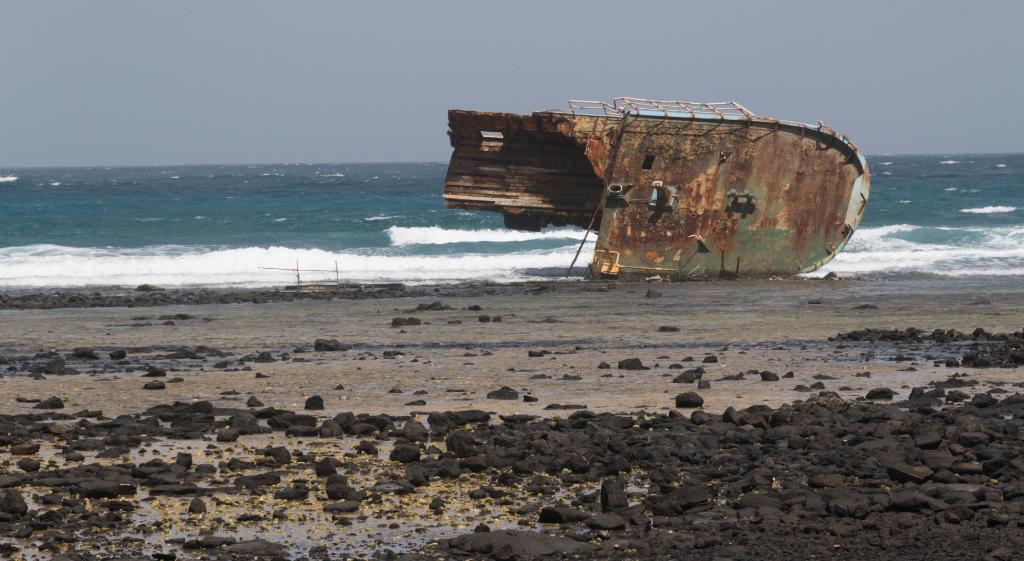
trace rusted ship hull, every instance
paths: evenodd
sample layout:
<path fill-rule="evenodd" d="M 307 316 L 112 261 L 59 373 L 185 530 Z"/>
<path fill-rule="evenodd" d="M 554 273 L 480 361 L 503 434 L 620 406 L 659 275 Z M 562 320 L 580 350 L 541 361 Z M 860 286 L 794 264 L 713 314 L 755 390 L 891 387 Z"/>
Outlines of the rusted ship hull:
<path fill-rule="evenodd" d="M 815 270 L 829 261 L 844 247 L 861 220 L 869 195 L 869 170 L 856 145 L 824 125 L 812 126 L 757 116 L 735 103 L 703 104 L 618 98 L 614 103 L 570 102 L 570 109 L 524 115 L 450 110 L 449 133 L 454 150 L 443 190 L 448 207 L 501 212 L 508 227 L 535 231 L 549 225 L 574 225 L 597 231 L 596 247 L 589 269 L 592 276 L 609 277 L 659 276 L 674 280 L 791 275 Z"/>

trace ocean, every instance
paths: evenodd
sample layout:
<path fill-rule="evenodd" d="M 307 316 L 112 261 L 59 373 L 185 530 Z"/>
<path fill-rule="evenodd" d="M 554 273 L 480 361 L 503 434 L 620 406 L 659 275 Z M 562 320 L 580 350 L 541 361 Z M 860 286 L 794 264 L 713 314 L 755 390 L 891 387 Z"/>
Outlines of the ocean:
<path fill-rule="evenodd" d="M 564 276 L 584 232 L 575 228 L 553 228 L 536 233 L 505 230 L 499 214 L 445 209 L 441 193 L 446 163 L 392 163 L 388 164 L 312 164 L 49 168 L 0 168 L 0 288 L 19 288 L 156 285 L 169 286 L 273 286 L 294 282 L 295 274 L 261 267 L 315 269 L 303 274 L 303 282 L 334 279 L 336 265 L 343 282 L 443 283 L 469 281 L 507 282 Z M 873 188 L 865 218 L 844 252 L 812 277 L 834 271 L 841 275 L 874 278 L 946 276 L 1024 276 L 1024 155 L 962 155 L 883 155 L 869 157 Z M 573 274 L 581 275 L 594 245 L 589 241 Z"/>

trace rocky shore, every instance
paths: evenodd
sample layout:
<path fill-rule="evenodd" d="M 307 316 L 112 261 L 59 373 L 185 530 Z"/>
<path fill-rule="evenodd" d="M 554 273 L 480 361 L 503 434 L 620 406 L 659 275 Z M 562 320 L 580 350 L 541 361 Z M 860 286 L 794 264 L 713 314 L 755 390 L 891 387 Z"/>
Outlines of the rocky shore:
<path fill-rule="evenodd" d="M 1024 306 L 1022 290 L 1007 286 L 986 304 L 960 285 L 945 295 L 918 294 L 918 289 L 817 283 L 750 285 L 533 285 L 392 297 L 122 308 L 7 310 L 0 318 L 0 556 L 17 560 L 170 559 L 759 559 L 1016 559 L 1024 542 L 1024 399 L 1021 395 L 1024 334 L 1016 323 Z"/>
<path fill-rule="evenodd" d="M 562 419 L 469 410 L 402 416 L 343 413 L 322 420 L 310 412 L 254 407 L 224 410 L 207 401 L 168 404 L 111 419 L 96 411 L 60 412 L 59 399 L 43 404 L 56 410 L 0 417 L 0 434 L 15 467 L 0 477 L 0 535 L 15 539 L 1 546 L 6 555 L 61 553 L 53 559 L 136 558 L 291 558 L 328 559 L 346 555 L 345 528 L 368 518 L 397 525 L 452 511 L 475 529 L 469 534 L 434 540 L 399 557 L 425 559 L 469 556 L 508 560 L 584 554 L 589 558 L 674 558 L 1013 559 L 1024 544 L 1024 431 L 1024 395 L 997 397 L 988 392 L 953 398 L 970 385 L 953 378 L 911 391 L 911 399 L 896 404 L 846 401 L 827 391 L 779 409 L 759 406 L 713 414 L 687 408 L 663 414 L 598 414 L 580 410 Z M 261 538 L 239 539 L 229 535 L 236 525 L 270 526 L 308 523 L 311 516 L 338 528 L 333 544 L 294 548 Z M 269 434 L 283 436 L 278 445 L 235 444 L 199 461 L 192 452 L 159 453 L 163 444 L 202 441 L 224 444 Z M 185 529 L 185 536 L 152 542 L 140 538 L 160 532 L 167 523 Z M 349 453 L 324 453 L 310 443 L 324 440 L 352 445 Z M 426 501 L 429 515 L 408 508 Z M 232 504 L 234 516 L 222 514 L 224 504 Z"/>

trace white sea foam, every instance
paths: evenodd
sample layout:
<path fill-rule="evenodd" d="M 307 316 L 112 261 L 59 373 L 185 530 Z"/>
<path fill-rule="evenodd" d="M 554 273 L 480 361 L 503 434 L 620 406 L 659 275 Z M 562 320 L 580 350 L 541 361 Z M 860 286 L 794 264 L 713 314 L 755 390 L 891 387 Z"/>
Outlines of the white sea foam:
<path fill-rule="evenodd" d="M 957 164 L 961 163 L 960 161 L 950 160 L 947 160 L 939 162 L 940 164 L 944 164 L 948 165 L 953 164 Z"/>
<path fill-rule="evenodd" d="M 810 274 L 817 277 L 832 271 L 841 274 L 865 274 L 918 272 L 958 277 L 985 275 L 999 276 L 1024 275 L 1024 226 L 989 228 L 967 228 L 927 227 L 902 224 L 882 227 L 858 229 L 845 249 L 823 268 Z M 946 243 L 924 243 L 913 241 L 907 238 L 926 238 L 930 234 Z"/>
<path fill-rule="evenodd" d="M 62 185 L 61 184 L 61 182 L 55 181 L 50 181 L 49 184 L 50 186 L 54 186 L 54 187 Z"/>
<path fill-rule="evenodd" d="M 322 177 L 345 177 L 345 174 L 341 173 L 333 173 L 329 174 L 318 174 Z"/>
<path fill-rule="evenodd" d="M 400 215 L 375 215 L 377 216 L 366 217 L 362 219 L 365 221 L 374 221 L 389 220 L 403 217 Z"/>
<path fill-rule="evenodd" d="M 979 214 L 991 214 L 1008 213 L 1016 211 L 1018 207 L 1008 206 L 985 206 L 985 207 L 961 209 L 960 213 Z"/>
<path fill-rule="evenodd" d="M 423 244 L 431 245 L 440 244 L 486 242 L 518 242 L 542 239 L 581 239 L 583 235 L 582 229 L 563 228 L 553 229 L 540 232 L 529 232 L 499 229 L 487 229 L 469 230 L 449 229 L 438 227 L 403 227 L 393 226 L 384 231 L 389 237 L 391 246 L 401 246 Z"/>
<path fill-rule="evenodd" d="M 13 175 L 8 175 L 4 176 L 0 176 L 0 183 L 7 183 L 14 182 L 18 180 L 18 177 Z"/>
<path fill-rule="evenodd" d="M 1005 164 L 997 164 L 993 167 L 1002 168 L 1004 168 L 1008 166 Z"/>
<path fill-rule="evenodd" d="M 283 218 L 277 218 L 273 219 L 273 222 L 284 222 L 288 220 L 288 218 Z"/>
<path fill-rule="evenodd" d="M 884 161 L 886 162 L 881 162 L 880 166 L 881 165 L 886 166 L 893 165 L 894 162 L 890 161 Z"/>
<path fill-rule="evenodd" d="M 955 191 L 958 189 L 954 187 L 948 187 L 950 188 L 945 188 L 944 191 Z"/>
<path fill-rule="evenodd" d="M 334 261 L 339 263 L 342 280 L 357 282 L 392 282 L 423 283 L 486 280 L 510 282 L 537 278 L 530 272 L 536 269 L 560 269 L 568 266 L 576 250 L 571 246 L 550 250 L 493 255 L 423 256 L 369 255 L 283 247 L 254 247 L 234 249 L 221 249 L 185 246 L 155 246 L 136 249 L 82 248 L 51 245 L 25 246 L 0 248 L 0 287 L 65 287 L 99 285 L 131 286 L 147 283 L 169 286 L 280 286 L 294 281 L 294 272 L 259 270 L 259 266 L 290 267 L 298 260 L 300 267 L 314 269 L 333 269 Z M 591 243 L 580 256 L 580 263 L 588 262 L 593 249 Z M 313 281 L 318 273 L 311 273 L 303 279 Z"/>

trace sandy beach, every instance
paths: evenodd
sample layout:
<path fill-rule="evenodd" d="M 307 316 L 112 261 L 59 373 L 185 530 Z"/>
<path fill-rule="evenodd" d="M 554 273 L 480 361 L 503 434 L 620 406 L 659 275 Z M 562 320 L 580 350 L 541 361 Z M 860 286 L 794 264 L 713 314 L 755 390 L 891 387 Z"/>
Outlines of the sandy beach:
<path fill-rule="evenodd" d="M 911 387 L 945 377 L 959 369 L 933 365 L 934 351 L 912 354 L 914 362 L 889 360 L 904 348 L 854 345 L 840 348 L 826 340 L 839 333 L 867 327 L 1009 331 L 1018 330 L 1024 313 L 1024 288 L 1014 282 L 946 281 L 885 282 L 789 280 L 734 283 L 666 284 L 552 283 L 512 287 L 415 289 L 416 297 L 145 308 L 78 308 L 0 311 L 0 346 L 7 357 L 54 350 L 62 356 L 78 348 L 94 349 L 101 358 L 117 349 L 131 349 L 127 363 L 68 359 L 68 365 L 84 373 L 38 380 L 11 374 L 0 390 L 8 398 L 56 394 L 68 399 L 67 407 L 98 408 L 111 416 L 174 400 L 239 401 L 252 394 L 269 406 L 295 409 L 314 393 L 325 398 L 324 416 L 346 411 L 399 415 L 418 410 L 407 405 L 415 391 L 425 391 L 423 411 L 483 408 L 500 413 L 544 414 L 549 404 L 580 403 L 597 412 L 663 411 L 671 407 L 675 367 L 704 367 L 710 380 L 751 371 L 793 372 L 793 380 L 766 385 L 755 375 L 714 385 L 703 392 L 709 412 L 758 404 L 776 406 L 807 396 L 792 389 L 798 384 L 811 385 L 815 375 L 828 374 L 827 388 L 851 399 L 874 386 L 889 386 L 905 397 Z M 138 376 L 153 364 L 184 380 L 158 392 L 144 391 Z M 486 392 L 505 385 L 540 399 L 533 403 L 486 399 Z M 203 345 L 225 354 L 197 359 L 164 359 L 170 353 Z M 316 339 L 333 339 L 352 349 L 342 352 L 315 352 Z M 648 370 L 618 370 L 618 361 L 637 357 Z M 424 324 L 395 328 L 393 319 L 415 317 Z M 1013 381 L 1013 370 L 985 372 L 992 379 Z M 10 403 L 10 412 L 31 412 L 31 404 Z M 436 302 L 448 310 L 415 310 Z M 268 351 L 273 362 L 257 362 L 256 355 Z M 870 370 L 871 379 L 854 377 Z M 241 396 L 220 396 L 233 389 Z M 254 372 L 270 375 L 254 380 Z M 229 367 L 212 367 L 223 360 Z"/>

